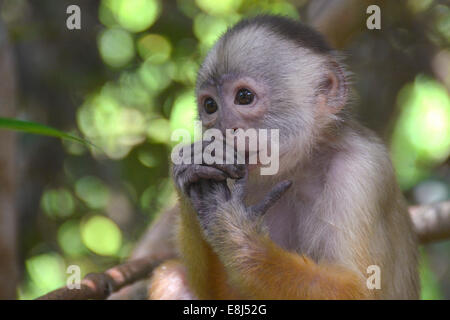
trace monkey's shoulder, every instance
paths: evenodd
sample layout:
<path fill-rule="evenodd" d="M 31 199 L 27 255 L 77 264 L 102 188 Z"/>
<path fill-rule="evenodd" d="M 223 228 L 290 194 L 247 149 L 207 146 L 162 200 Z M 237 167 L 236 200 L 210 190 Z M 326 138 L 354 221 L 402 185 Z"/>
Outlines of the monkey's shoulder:
<path fill-rule="evenodd" d="M 398 194 L 399 190 L 390 156 L 387 148 L 383 142 L 375 133 L 359 124 L 354 124 L 343 132 L 343 134 L 338 151 L 333 158 L 328 173 L 328 180 L 340 186 L 339 190 L 344 190 L 353 195 L 357 195 L 361 199 L 371 199 L 373 200 L 386 194 Z"/>

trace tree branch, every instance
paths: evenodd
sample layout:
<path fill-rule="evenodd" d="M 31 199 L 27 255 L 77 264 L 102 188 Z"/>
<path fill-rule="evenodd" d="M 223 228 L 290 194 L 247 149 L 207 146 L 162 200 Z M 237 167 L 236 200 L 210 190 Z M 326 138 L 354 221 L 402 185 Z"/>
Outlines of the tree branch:
<path fill-rule="evenodd" d="M 82 300 L 93 299 L 102 300 L 107 298 L 112 293 L 143 278 L 148 277 L 152 270 L 158 266 L 163 260 L 154 256 L 130 261 L 107 270 L 103 273 L 93 273 L 89 274 L 82 280 L 80 289 L 70 289 L 66 286 L 51 292 L 38 298 L 37 300 Z"/>

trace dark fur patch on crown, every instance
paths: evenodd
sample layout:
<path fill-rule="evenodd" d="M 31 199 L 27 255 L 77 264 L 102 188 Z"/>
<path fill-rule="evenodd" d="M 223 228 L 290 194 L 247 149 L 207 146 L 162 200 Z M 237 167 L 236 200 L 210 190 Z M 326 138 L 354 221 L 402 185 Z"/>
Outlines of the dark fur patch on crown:
<path fill-rule="evenodd" d="M 274 15 L 259 15 L 254 17 L 242 20 L 230 29 L 227 32 L 224 36 L 225 38 L 248 27 L 255 26 L 268 28 L 272 31 L 278 34 L 283 38 L 287 39 L 296 43 L 303 47 L 308 48 L 315 52 L 324 54 L 328 53 L 332 50 L 321 34 L 300 22 L 287 17 Z"/>

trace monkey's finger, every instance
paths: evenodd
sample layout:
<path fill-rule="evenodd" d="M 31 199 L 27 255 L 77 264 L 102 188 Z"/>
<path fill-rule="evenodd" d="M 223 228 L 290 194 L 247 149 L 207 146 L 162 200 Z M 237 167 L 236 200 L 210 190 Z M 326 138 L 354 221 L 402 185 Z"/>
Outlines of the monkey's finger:
<path fill-rule="evenodd" d="M 279 183 L 274 187 L 272 189 L 269 193 L 263 200 L 263 201 L 250 207 L 251 216 L 255 218 L 262 215 L 266 213 L 266 211 L 278 201 L 282 196 L 292 185 L 292 181 L 286 180 Z"/>
<path fill-rule="evenodd" d="M 222 171 L 212 167 L 203 166 L 195 165 L 185 165 L 181 166 L 177 166 L 174 170 L 174 174 L 177 186 L 187 194 L 189 194 L 189 188 L 192 184 L 197 182 L 203 179 L 209 180 L 222 181 L 227 179 L 227 174 Z"/>
<path fill-rule="evenodd" d="M 185 184 L 191 184 L 197 182 L 202 179 L 211 180 L 221 181 L 226 179 L 227 175 L 222 171 L 212 167 L 193 165 L 194 166 L 189 166 L 185 172 L 184 176 L 186 177 Z"/>
<path fill-rule="evenodd" d="M 244 164 L 211 164 L 210 166 L 218 169 L 221 170 L 226 173 L 229 177 L 230 178 L 234 179 L 238 179 L 242 178 L 245 174 L 246 169 L 246 165 Z"/>
<path fill-rule="evenodd" d="M 236 150 L 230 148 L 226 148 L 226 143 L 222 140 L 218 142 L 223 144 L 222 155 L 222 161 L 226 161 L 231 159 L 228 159 L 227 152 L 232 152 L 231 156 L 232 160 L 232 163 L 228 163 L 222 164 L 218 163 L 206 164 L 203 161 L 202 165 L 211 166 L 223 171 L 227 173 L 231 179 L 236 179 L 241 178 L 245 173 L 245 169 L 246 165 L 242 163 L 243 164 L 238 164 L 237 159 L 237 154 Z M 198 153 L 203 151 L 207 146 L 215 141 L 214 137 L 211 141 L 204 140 L 196 142 L 197 143 L 192 144 L 192 151 L 193 156 Z M 197 147 L 197 151 L 194 151 L 194 145 L 201 145 L 201 149 Z M 203 154 L 196 157 L 203 159 Z"/>
<path fill-rule="evenodd" d="M 233 188 L 232 194 L 235 199 L 241 202 L 244 201 L 245 197 L 247 194 L 248 171 L 248 170 L 247 166 L 245 169 L 245 173 L 243 177 L 236 180 L 235 181 Z"/>
<path fill-rule="evenodd" d="M 221 181 L 226 180 L 227 176 L 224 172 L 215 168 L 206 166 L 194 166 L 190 168 L 190 182 L 197 182 L 202 179 L 209 180 Z"/>

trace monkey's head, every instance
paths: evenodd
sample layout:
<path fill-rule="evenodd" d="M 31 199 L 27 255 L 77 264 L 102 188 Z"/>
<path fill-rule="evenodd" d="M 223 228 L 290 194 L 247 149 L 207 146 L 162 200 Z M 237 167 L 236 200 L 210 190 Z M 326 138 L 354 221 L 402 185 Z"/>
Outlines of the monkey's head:
<path fill-rule="evenodd" d="M 240 22 L 224 34 L 207 55 L 198 73 L 196 92 L 200 118 L 205 128 L 218 128 L 224 133 L 226 129 L 279 129 L 280 141 L 280 155 L 290 152 L 307 152 L 314 143 L 314 138 L 338 119 L 338 115 L 347 102 L 347 84 L 344 71 L 335 54 L 320 34 L 298 22 L 284 17 L 274 16 L 258 16 Z"/>

